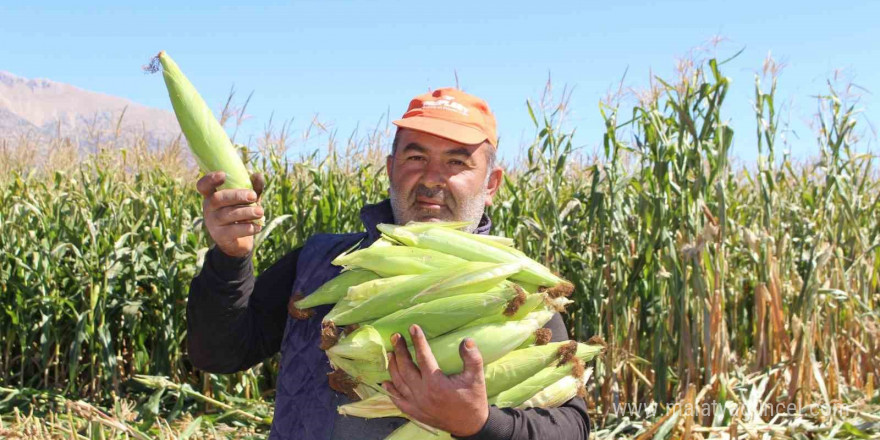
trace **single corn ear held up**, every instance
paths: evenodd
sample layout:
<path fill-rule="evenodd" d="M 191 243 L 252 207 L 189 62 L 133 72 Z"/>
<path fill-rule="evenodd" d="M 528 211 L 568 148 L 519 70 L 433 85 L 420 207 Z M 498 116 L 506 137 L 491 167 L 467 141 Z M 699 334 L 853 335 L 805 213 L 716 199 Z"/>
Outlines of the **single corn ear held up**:
<path fill-rule="evenodd" d="M 254 189 L 248 172 L 239 154 L 232 144 L 227 134 L 196 89 L 168 54 L 162 51 L 155 57 L 162 66 L 163 76 L 176 117 L 189 146 L 201 170 L 205 173 L 223 171 L 226 175 L 226 180 L 218 189 Z M 154 60 L 150 69 L 159 70 Z M 262 218 L 254 223 L 262 224 Z"/>

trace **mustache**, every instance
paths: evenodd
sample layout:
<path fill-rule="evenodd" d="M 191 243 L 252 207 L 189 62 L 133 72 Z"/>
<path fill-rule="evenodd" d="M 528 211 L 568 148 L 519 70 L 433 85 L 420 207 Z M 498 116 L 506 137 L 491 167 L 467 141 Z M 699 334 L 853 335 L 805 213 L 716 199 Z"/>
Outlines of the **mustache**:
<path fill-rule="evenodd" d="M 424 185 L 420 184 L 414 189 L 413 194 L 414 198 L 419 196 L 432 199 L 433 200 L 437 200 L 442 203 L 446 203 L 447 193 L 442 187 L 430 188 Z"/>

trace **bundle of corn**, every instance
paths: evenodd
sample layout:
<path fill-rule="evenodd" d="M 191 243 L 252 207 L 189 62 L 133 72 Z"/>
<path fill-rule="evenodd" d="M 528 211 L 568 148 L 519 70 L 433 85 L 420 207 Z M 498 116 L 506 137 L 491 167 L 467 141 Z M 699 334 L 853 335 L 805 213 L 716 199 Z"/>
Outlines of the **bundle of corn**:
<path fill-rule="evenodd" d="M 404 337 L 415 359 L 408 327 L 417 323 L 423 331 L 440 368 L 445 374 L 456 374 L 464 369 L 458 347 L 465 338 L 472 338 L 479 348 L 485 365 L 487 393 L 491 404 L 501 407 L 551 407 L 560 405 L 577 395 L 585 382 L 584 365 L 602 351 L 602 347 L 567 341 L 549 344 L 551 334 L 543 326 L 569 303 L 572 285 L 513 247 L 511 241 L 503 237 L 469 234 L 458 229 L 466 224 L 457 222 L 411 223 L 404 226 L 386 224 L 378 225 L 383 237 L 371 246 L 338 256 L 332 263 L 343 267 L 342 273 L 308 296 L 294 302 L 293 315 L 304 318 L 312 315 L 308 309 L 319 305 L 336 304 L 323 319 L 322 347 L 335 370 L 331 377 L 331 386 L 357 401 L 339 408 L 341 414 L 367 418 L 382 417 L 404 417 L 379 384 L 390 379 L 387 354 L 392 349 L 391 338 L 396 332 Z M 393 433 L 391 438 L 417 438 L 427 430 L 437 434 L 436 430 L 414 422 Z"/>

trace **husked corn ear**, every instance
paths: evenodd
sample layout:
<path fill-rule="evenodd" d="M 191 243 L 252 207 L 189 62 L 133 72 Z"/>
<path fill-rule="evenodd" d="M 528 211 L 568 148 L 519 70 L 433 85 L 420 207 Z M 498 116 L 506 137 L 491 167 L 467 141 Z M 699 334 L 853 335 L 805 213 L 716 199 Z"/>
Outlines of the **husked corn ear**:
<path fill-rule="evenodd" d="M 368 280 L 360 284 L 350 287 L 344 295 L 345 300 L 357 303 L 363 302 L 371 297 L 387 290 L 392 286 L 411 279 L 418 275 L 399 275 L 397 276 Z"/>
<path fill-rule="evenodd" d="M 298 309 L 304 309 L 326 304 L 331 304 L 336 303 L 344 297 L 349 288 L 369 281 L 378 279 L 379 275 L 371 271 L 360 269 L 345 271 L 341 273 L 321 286 L 308 296 L 294 303 Z"/>
<path fill-rule="evenodd" d="M 371 297 L 347 311 L 335 316 L 334 323 L 338 325 L 346 325 L 384 316 L 395 311 L 417 304 L 444 297 L 472 293 L 478 293 L 490 290 L 519 269 L 517 264 L 502 264 L 466 262 L 461 264 L 425 273 L 390 286 L 383 292 Z"/>
<path fill-rule="evenodd" d="M 374 272 L 384 277 L 403 275 L 419 274 L 467 262 L 463 259 L 452 255 L 427 249 L 423 249 L 406 246 L 372 246 L 339 256 L 333 260 L 332 264 L 339 266 L 363 268 Z"/>
<path fill-rule="evenodd" d="M 517 251 L 511 252 L 509 247 L 491 245 L 473 238 L 470 234 L 443 228 L 431 228 L 416 231 L 407 230 L 405 226 L 399 226 L 391 224 L 379 224 L 379 230 L 409 247 L 429 249 L 457 256 L 469 261 L 478 261 L 502 263 L 519 263 L 523 266 L 522 270 L 511 278 L 515 280 L 547 287 L 555 287 L 567 282 L 553 274 L 546 267 Z"/>

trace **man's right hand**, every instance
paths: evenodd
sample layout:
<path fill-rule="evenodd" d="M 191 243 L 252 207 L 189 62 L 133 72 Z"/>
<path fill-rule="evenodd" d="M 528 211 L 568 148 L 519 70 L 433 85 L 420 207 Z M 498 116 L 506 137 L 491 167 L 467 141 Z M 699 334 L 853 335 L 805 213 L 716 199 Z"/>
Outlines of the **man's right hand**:
<path fill-rule="evenodd" d="M 209 234 L 220 249 L 224 254 L 235 257 L 243 257 L 252 251 L 254 244 L 253 235 L 259 233 L 262 227 L 251 222 L 263 217 L 263 209 L 259 204 L 260 196 L 263 190 L 265 182 L 261 174 L 251 174 L 251 180 L 255 190 L 239 189 L 216 190 L 225 182 L 225 172 L 219 171 L 207 174 L 197 182 L 197 189 L 203 197 L 203 214 L 204 222 Z"/>

